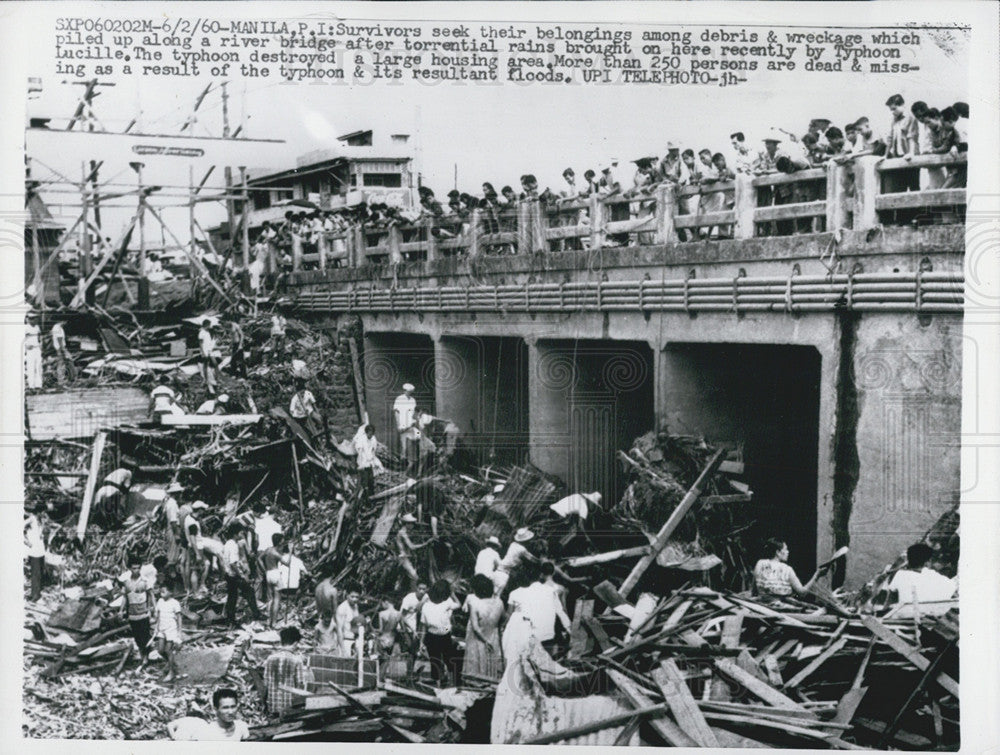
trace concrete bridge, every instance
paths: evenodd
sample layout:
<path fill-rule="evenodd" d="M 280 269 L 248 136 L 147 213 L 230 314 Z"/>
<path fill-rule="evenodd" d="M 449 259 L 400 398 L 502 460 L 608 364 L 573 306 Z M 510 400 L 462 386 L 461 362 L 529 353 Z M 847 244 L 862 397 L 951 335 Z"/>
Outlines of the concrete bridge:
<path fill-rule="evenodd" d="M 958 499 L 964 248 L 964 189 L 897 192 L 895 171 L 954 162 L 930 155 L 913 164 L 862 158 L 856 165 L 736 181 L 734 207 L 711 215 L 683 214 L 674 191 L 660 188 L 654 196 L 590 201 L 589 224 L 567 225 L 564 206 L 544 214 L 535 203 L 521 203 L 516 226 L 501 240 L 475 222 L 449 240 L 401 241 L 404 230 L 378 231 L 372 247 L 359 229 L 348 266 L 293 273 L 291 284 L 295 307 L 305 316 L 332 321 L 359 316 L 364 328 L 364 365 L 368 410 L 382 440 L 390 437 L 391 404 L 404 382 L 416 384 L 418 405 L 458 422 L 485 461 L 530 462 L 564 479 L 571 488 L 619 496 L 625 484 L 615 453 L 648 429 L 663 428 L 740 448 L 764 526 L 791 542 L 793 564 L 803 572 L 838 546 L 851 544 L 846 581 L 855 586 L 892 559 Z M 765 205 L 775 186 L 805 184 L 820 182 L 824 198 Z M 733 239 L 680 242 L 677 230 L 733 226 Z M 483 250 L 510 242 L 520 253 L 492 255 Z M 616 204 L 632 204 L 628 214 L 613 210 Z M 614 235 L 625 245 L 607 246 Z"/>

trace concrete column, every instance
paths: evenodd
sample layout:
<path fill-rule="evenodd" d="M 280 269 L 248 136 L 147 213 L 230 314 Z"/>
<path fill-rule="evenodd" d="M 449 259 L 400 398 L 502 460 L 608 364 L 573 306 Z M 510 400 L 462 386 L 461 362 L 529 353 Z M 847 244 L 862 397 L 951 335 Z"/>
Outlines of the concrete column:
<path fill-rule="evenodd" d="M 592 193 L 589 199 L 590 203 L 591 232 L 590 243 L 590 249 L 597 249 L 604 246 L 606 239 L 606 225 L 607 219 L 606 208 L 600 197 Z"/>
<path fill-rule="evenodd" d="M 848 168 L 832 161 L 826 163 L 826 183 L 826 230 L 830 233 L 846 227 L 849 209 L 847 203 L 849 201 L 846 195 Z"/>
<path fill-rule="evenodd" d="M 875 156 L 864 156 L 854 160 L 855 191 L 854 230 L 863 230 L 875 227 L 878 222 L 875 202 L 880 190 L 879 174 L 876 168 L 882 158 Z"/>
<path fill-rule="evenodd" d="M 427 238 L 426 245 L 426 261 L 429 262 L 434 261 L 437 257 L 437 243 L 433 233 L 434 219 L 431 217 L 426 220 L 426 234 Z"/>
<path fill-rule="evenodd" d="M 529 417 L 529 459 L 537 468 L 566 480 L 569 476 L 570 455 L 569 418 L 566 394 L 573 377 L 573 371 L 565 360 L 558 357 L 556 349 L 542 342 L 528 341 Z"/>
<path fill-rule="evenodd" d="M 436 416 L 453 421 L 468 439 L 473 432 L 480 432 L 483 428 L 481 413 L 482 402 L 481 379 L 483 368 L 483 348 L 479 339 L 466 337 L 445 337 L 435 340 L 435 382 Z"/>
<path fill-rule="evenodd" d="M 473 210 L 470 221 L 467 252 L 468 256 L 474 258 L 480 256 L 480 246 L 481 222 L 482 212 L 479 208 Z"/>
<path fill-rule="evenodd" d="M 734 202 L 735 218 L 734 235 L 735 239 L 746 239 L 753 238 L 755 229 L 754 222 L 754 213 L 756 205 L 756 190 L 753 184 L 753 176 L 745 173 L 737 173 L 735 179 Z"/>
<path fill-rule="evenodd" d="M 390 252 L 389 256 L 391 264 L 398 264 L 402 262 L 402 257 L 400 248 L 401 240 L 401 232 L 398 226 L 393 226 L 389 228 L 388 240 L 388 244 Z"/>
<path fill-rule="evenodd" d="M 674 223 L 676 211 L 675 187 L 671 184 L 663 184 L 656 189 L 656 222 L 655 243 L 660 244 L 676 243 L 677 239 Z"/>

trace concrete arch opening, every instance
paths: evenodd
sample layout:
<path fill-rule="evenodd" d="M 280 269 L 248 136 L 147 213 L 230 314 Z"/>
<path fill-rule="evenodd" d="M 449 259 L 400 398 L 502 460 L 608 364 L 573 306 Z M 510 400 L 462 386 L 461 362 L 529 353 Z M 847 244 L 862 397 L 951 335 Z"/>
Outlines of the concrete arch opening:
<path fill-rule="evenodd" d="M 744 450 L 745 478 L 754 493 L 753 508 L 760 538 L 778 537 L 789 542 L 790 562 L 800 575 L 809 575 L 816 564 L 818 447 L 821 356 L 817 350 L 811 346 L 685 343 L 668 345 L 662 353 L 659 413 L 671 433 L 703 435 L 710 444 L 736 444 Z"/>
<path fill-rule="evenodd" d="M 624 491 L 626 481 L 616 457 L 617 451 L 629 449 L 635 437 L 654 428 L 654 362 L 652 348 L 645 341 L 579 340 L 539 340 L 534 349 L 531 370 L 531 460 L 543 470 L 561 477 L 573 492 L 600 491 L 606 500 L 617 501 Z"/>
<path fill-rule="evenodd" d="M 367 332 L 364 339 L 363 370 L 365 384 L 366 404 L 370 422 L 375 425 L 377 437 L 395 453 L 402 453 L 392 411 L 394 399 L 402 393 L 402 386 L 407 383 L 413 384 L 416 406 L 434 414 L 436 409 L 436 380 L 435 345 L 430 336 L 421 334 L 387 333 Z"/>
<path fill-rule="evenodd" d="M 436 384 L 438 415 L 456 422 L 463 434 L 462 441 L 477 463 L 508 466 L 522 463 L 526 460 L 528 435 L 528 348 L 522 338 L 485 336 L 442 336 L 437 343 L 436 358 Z"/>

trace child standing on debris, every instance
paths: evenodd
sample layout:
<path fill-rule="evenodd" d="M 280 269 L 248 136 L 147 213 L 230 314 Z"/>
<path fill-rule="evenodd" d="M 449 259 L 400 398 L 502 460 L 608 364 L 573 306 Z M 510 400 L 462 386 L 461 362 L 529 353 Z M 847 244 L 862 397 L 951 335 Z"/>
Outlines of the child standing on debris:
<path fill-rule="evenodd" d="M 176 661 L 176 651 L 182 641 L 181 636 L 181 607 L 179 602 L 173 597 L 171 587 L 165 584 L 160 587 L 160 597 L 155 606 L 155 631 L 154 636 L 157 642 L 157 650 L 165 659 L 168 665 L 161 680 L 168 682 L 179 678 Z"/>
<path fill-rule="evenodd" d="M 283 357 L 285 352 L 285 346 L 287 319 L 279 312 L 276 312 L 272 315 L 270 332 L 271 338 L 272 352 L 273 356 L 279 357 Z"/>
<path fill-rule="evenodd" d="M 124 595 L 123 616 L 128 620 L 131 632 L 140 654 L 141 660 L 140 668 L 144 667 L 148 661 L 148 646 L 151 638 L 150 613 L 153 606 L 153 585 L 146 579 L 141 576 L 142 561 L 138 556 L 134 555 L 129 558 L 128 565 L 130 572 L 123 584 Z"/>

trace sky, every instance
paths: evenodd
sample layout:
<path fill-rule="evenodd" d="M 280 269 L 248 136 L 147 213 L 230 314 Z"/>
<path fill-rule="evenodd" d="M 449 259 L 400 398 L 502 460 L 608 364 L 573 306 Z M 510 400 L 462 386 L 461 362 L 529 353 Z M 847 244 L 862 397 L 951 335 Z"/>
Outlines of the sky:
<path fill-rule="evenodd" d="M 940 107 L 969 98 L 967 40 L 962 31 L 951 31 L 939 46 L 926 33 L 918 50 L 905 51 L 903 61 L 921 66 L 919 72 L 905 75 L 790 72 L 755 72 L 750 82 L 739 87 L 569 84 L 528 85 L 438 84 L 289 84 L 272 79 L 230 80 L 229 115 L 233 128 L 240 124 L 246 137 L 284 140 L 284 164 L 266 167 L 287 168 L 304 152 L 335 145 L 336 136 L 361 128 L 374 128 L 377 137 L 399 132 L 414 134 L 421 148 L 417 170 L 439 195 L 453 187 L 456 171 L 458 188 L 479 194 L 482 181 L 517 186 L 520 174 L 535 173 L 542 186 L 562 187 L 562 169 L 572 166 L 580 176 L 588 167 L 598 171 L 609 158 L 619 158 L 624 175 L 630 175 L 629 161 L 644 155 L 663 155 L 668 139 L 690 148 L 728 152 L 730 132 L 740 130 L 755 142 L 772 126 L 803 133 L 810 118 L 825 117 L 840 125 L 866 114 L 885 129 L 891 120 L 883 101 L 894 92 Z M 117 86 L 104 88 L 94 108 L 108 130 L 120 130 L 135 117 L 143 133 L 176 133 L 208 80 L 203 79 L 139 80 L 130 77 L 114 80 Z M 54 118 L 53 127 L 63 127 L 83 87 L 73 85 L 42 63 L 36 73 L 43 78 L 43 93 L 29 102 L 28 115 Z M 215 85 L 201 106 L 194 135 L 222 135 L 222 91 Z M 59 153 L 38 156 L 45 164 L 76 178 L 80 172 L 80 155 Z M 187 185 L 187 167 L 145 177 L 148 183 Z M 57 216 L 75 217 L 71 194 L 45 194 Z M 203 205 L 198 208 L 199 222 L 206 227 L 225 218 L 222 205 Z M 180 238 L 187 240 L 186 210 L 166 210 L 165 215 Z M 107 164 L 100 177 L 129 181 L 130 172 L 124 159 L 120 165 Z M 124 225 L 130 211 L 107 209 L 111 232 Z M 52 175 L 36 164 L 35 177 Z M 219 170 L 208 186 L 221 186 Z"/>

